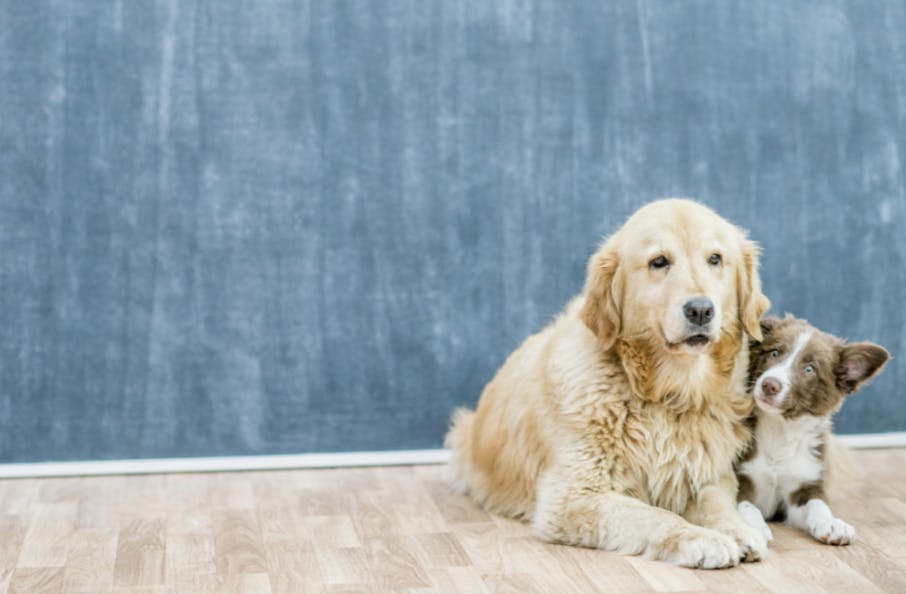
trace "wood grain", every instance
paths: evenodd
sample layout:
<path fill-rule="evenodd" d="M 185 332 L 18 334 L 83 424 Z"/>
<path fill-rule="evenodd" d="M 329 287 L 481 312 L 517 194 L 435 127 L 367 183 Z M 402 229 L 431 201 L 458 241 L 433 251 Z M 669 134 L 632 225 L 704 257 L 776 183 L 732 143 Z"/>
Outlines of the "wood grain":
<path fill-rule="evenodd" d="M 8 594 L 57 594 L 63 592 L 64 568 L 59 567 L 55 568 L 19 568 L 13 574 L 8 589 Z"/>
<path fill-rule="evenodd" d="M 114 581 L 117 586 L 152 586 L 164 584 L 165 574 L 165 521 L 159 518 L 134 519 L 125 524 L 119 532 L 119 538 L 116 551 L 114 571 Z"/>
<path fill-rule="evenodd" d="M 57 503 L 36 503 L 32 511 L 28 529 L 24 539 L 17 563 L 17 567 L 61 567 L 66 564 L 70 536 L 74 530 L 78 508 L 77 499 L 72 501 Z"/>
<path fill-rule="evenodd" d="M 214 519 L 216 562 L 218 573 L 225 575 L 230 575 L 248 573 L 267 573 L 267 563 L 257 519 L 254 514 L 248 511 L 238 511 L 230 509 L 226 509 Z"/>
<path fill-rule="evenodd" d="M 546 544 L 533 538 L 530 525 L 485 513 L 466 497 L 452 492 L 443 481 L 444 469 L 439 466 L 0 481 L 0 594 L 16 592 L 149 594 L 296 593 L 419 591 L 424 592 L 623 592 L 649 594 L 653 592 L 906 592 L 906 490 L 900 477 L 906 475 L 906 449 L 855 452 L 862 476 L 834 492 L 834 510 L 858 529 L 857 543 L 848 547 L 828 547 L 784 526 L 773 525 L 776 540 L 764 561 L 724 571 L 695 571 L 595 550 Z"/>
<path fill-rule="evenodd" d="M 68 594 L 91 594 L 108 590 L 113 585 L 118 549 L 118 536 L 116 531 L 91 529 L 76 531 L 72 536 L 72 545 L 69 551 L 65 566 L 63 585 L 63 590 Z"/>

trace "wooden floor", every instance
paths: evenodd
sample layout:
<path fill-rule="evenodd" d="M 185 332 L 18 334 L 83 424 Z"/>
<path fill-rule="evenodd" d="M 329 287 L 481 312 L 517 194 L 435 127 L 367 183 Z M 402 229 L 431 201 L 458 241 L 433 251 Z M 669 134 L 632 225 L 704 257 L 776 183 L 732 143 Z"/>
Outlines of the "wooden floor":
<path fill-rule="evenodd" d="M 827 547 L 782 527 L 775 527 L 776 543 L 763 562 L 721 571 L 694 571 L 598 551 L 545 544 L 532 538 L 528 526 L 489 515 L 463 497 L 451 494 L 442 479 L 442 466 L 58 479 L 0 480 L 0 592 L 130 592 L 272 592 L 276 593 L 420 590 L 458 592 L 784 592 L 906 592 L 906 450 L 874 450 L 855 453 L 866 479 L 840 492 L 834 509 L 857 528 L 858 542 L 851 547 Z"/>

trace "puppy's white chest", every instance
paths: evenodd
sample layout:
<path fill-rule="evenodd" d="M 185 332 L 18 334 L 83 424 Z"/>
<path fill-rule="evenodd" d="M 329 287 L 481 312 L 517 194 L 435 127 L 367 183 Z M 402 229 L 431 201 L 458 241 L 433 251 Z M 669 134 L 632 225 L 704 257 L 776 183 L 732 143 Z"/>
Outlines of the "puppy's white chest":
<path fill-rule="evenodd" d="M 766 518 L 770 518 L 776 513 L 781 502 L 785 502 L 791 493 L 806 483 L 819 480 L 822 474 L 822 462 L 815 454 L 816 447 L 821 443 L 826 420 L 813 417 L 803 417 L 793 420 L 787 420 L 774 415 L 760 414 L 755 434 L 757 451 L 755 457 L 741 464 L 739 470 L 750 478 L 754 487 L 754 503 Z"/>

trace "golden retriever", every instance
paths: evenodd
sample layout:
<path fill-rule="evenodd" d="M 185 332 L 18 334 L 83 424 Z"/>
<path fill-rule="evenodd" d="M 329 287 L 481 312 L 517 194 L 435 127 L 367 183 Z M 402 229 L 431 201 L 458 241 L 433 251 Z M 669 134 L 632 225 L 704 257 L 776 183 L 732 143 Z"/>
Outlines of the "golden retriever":
<path fill-rule="evenodd" d="M 535 534 L 543 540 L 647 556 L 687 567 L 718 568 L 759 559 L 766 552 L 766 538 L 737 515 L 733 463 L 751 436 L 742 421 L 753 409 L 744 387 L 748 353 L 746 336 L 761 339 L 759 319 L 769 306 L 758 276 L 758 248 L 744 232 L 698 202 L 670 198 L 648 204 L 636 212 L 590 259 L 584 291 L 546 328 L 526 340 L 509 358 L 483 391 L 476 411 L 458 410 L 445 442 L 452 451 L 450 469 L 454 484 L 493 512 L 532 521 Z"/>

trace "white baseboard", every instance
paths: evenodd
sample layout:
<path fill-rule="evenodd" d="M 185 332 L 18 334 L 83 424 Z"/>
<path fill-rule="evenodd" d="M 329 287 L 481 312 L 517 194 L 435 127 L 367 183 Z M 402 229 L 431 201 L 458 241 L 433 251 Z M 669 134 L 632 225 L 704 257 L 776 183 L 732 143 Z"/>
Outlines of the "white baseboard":
<path fill-rule="evenodd" d="M 137 474 L 219 472 L 266 470 L 404 465 L 445 463 L 449 458 L 449 451 L 442 449 L 416 450 L 283 455 L 176 458 L 95 461 L 24 463 L 20 464 L 0 464 L 0 478 L 46 477 Z"/>
<path fill-rule="evenodd" d="M 218 472 L 293 469 L 432 464 L 446 463 L 449 459 L 450 451 L 443 449 L 311 454 L 150 459 L 98 461 L 50 462 L 11 464 L 0 464 L 0 479 L 35 477 L 49 477 L 140 474 Z M 906 432 L 839 435 L 841 442 L 848 447 L 855 449 L 895 447 L 906 447 Z"/>
<path fill-rule="evenodd" d="M 854 449 L 888 448 L 895 447 L 906 447 L 906 432 L 892 432 L 888 433 L 837 435 L 841 442 L 848 447 Z"/>

